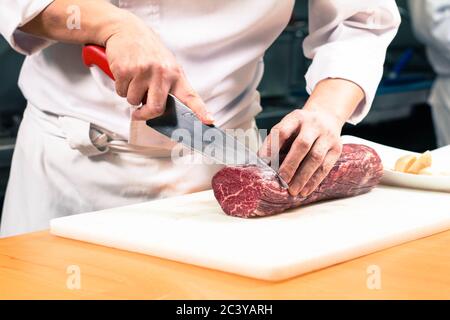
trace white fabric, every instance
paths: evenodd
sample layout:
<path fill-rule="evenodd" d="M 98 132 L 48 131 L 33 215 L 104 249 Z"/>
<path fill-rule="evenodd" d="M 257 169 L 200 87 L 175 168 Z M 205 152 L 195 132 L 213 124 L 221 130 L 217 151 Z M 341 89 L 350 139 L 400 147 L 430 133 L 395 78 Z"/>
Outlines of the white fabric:
<path fill-rule="evenodd" d="M 431 107 L 432 114 L 434 127 L 438 146 L 441 147 L 445 146 L 450 145 L 450 77 L 443 77 L 441 76 L 436 79 L 433 86 L 429 100 Z"/>
<path fill-rule="evenodd" d="M 50 42 L 16 30 L 41 12 L 53 0 L 3 0 L 0 16 L 0 32 L 17 51 L 29 55 L 25 60 L 18 83 L 29 103 L 18 137 L 4 208 L 0 234 L 4 236 L 47 228 L 49 219 L 60 216 L 128 204 L 150 199 L 191 192 L 207 188 L 216 167 L 173 163 L 168 156 L 168 148 L 140 123 L 130 123 L 130 108 L 126 101 L 115 94 L 112 82 L 97 70 L 85 68 L 81 60 L 81 46 Z M 260 110 L 259 95 L 256 89 L 263 74 L 263 54 L 288 23 L 294 4 L 294 0 L 197 0 L 117 0 L 112 3 L 136 14 L 158 33 L 167 47 L 172 50 L 183 67 L 193 87 L 201 96 L 216 119 L 216 124 L 224 128 L 246 127 Z M 308 90 L 312 90 L 320 80 L 330 77 L 338 77 L 353 81 L 362 87 L 367 97 L 350 122 L 358 122 L 368 110 L 379 80 L 386 47 L 395 33 L 400 18 L 394 0 L 348 1 L 315 1 L 310 3 L 311 34 L 305 42 L 305 53 L 314 60 L 307 76 Z M 147 143 L 151 147 L 131 146 L 126 141 Z M 91 141 L 98 143 L 95 149 Z"/>
<path fill-rule="evenodd" d="M 415 34 L 418 39 L 427 46 L 427 53 L 430 61 L 437 74 L 444 76 L 450 76 L 450 0 L 424 0 L 418 1 L 410 0 L 409 4 L 412 21 Z"/>
<path fill-rule="evenodd" d="M 430 62 L 438 76 L 433 86 L 429 101 L 431 108 L 438 146 L 450 145 L 450 40 L 450 0 L 424 0 L 420 1 L 410 0 L 409 5 L 415 34 L 420 41 L 426 45 L 428 57 Z"/>
<path fill-rule="evenodd" d="M 304 42 L 304 52 L 307 57 L 314 59 L 306 75 L 308 93 L 312 91 L 316 84 L 324 78 L 341 78 L 351 80 L 360 86 L 365 91 L 365 98 L 358 107 L 348 122 L 355 124 L 361 121 L 367 114 L 375 96 L 376 90 L 383 73 L 383 65 L 387 47 L 396 34 L 400 19 L 395 1 L 383 0 L 369 0 L 359 1 L 337 0 L 333 1 L 325 0 L 309 0 L 310 35 Z"/>
<path fill-rule="evenodd" d="M 49 228 L 50 219 L 84 212 L 98 210 L 209 189 L 212 176 L 222 166 L 197 164 L 190 161 L 193 155 L 187 155 L 178 164 L 173 162 L 169 154 L 156 154 L 154 149 L 130 145 L 106 131 L 74 118 L 47 114 L 28 104 L 18 136 L 0 226 L 0 238 Z M 254 119 L 241 127 L 246 130 L 250 129 L 246 142 L 250 148 L 256 151 L 260 142 Z M 104 139 L 106 133 L 108 140 Z"/>
<path fill-rule="evenodd" d="M 263 72 L 262 55 L 288 23 L 294 4 L 294 0 L 196 0 L 117 0 L 112 2 L 118 6 L 133 12 L 158 32 L 162 40 L 174 53 L 183 66 L 192 85 L 199 93 L 217 120 L 217 125 L 231 128 L 254 117 L 261 110 L 257 88 Z M 105 92 L 103 83 L 90 74 L 96 71 L 90 71 L 83 66 L 80 57 L 81 49 L 80 45 L 56 44 L 41 50 L 52 43 L 17 31 L 17 27 L 27 22 L 53 1 L 51 0 L 3 0 L 0 15 L 0 31 L 15 49 L 26 54 L 35 53 L 25 59 L 19 83 L 26 98 L 34 105 L 43 110 L 59 114 L 75 116 L 129 138 L 130 124 L 129 107 L 125 100 L 116 96 L 113 89 Z M 310 15 L 311 33 L 304 45 L 305 55 L 315 59 L 307 75 L 307 87 L 310 92 L 320 80 L 330 77 L 349 79 L 362 87 L 367 95 L 365 100 L 349 122 L 359 122 L 368 111 L 381 75 L 385 49 L 395 34 L 399 21 L 399 16 L 394 0 L 367 0 L 363 1 L 333 0 L 315 0 L 310 2 Z"/>

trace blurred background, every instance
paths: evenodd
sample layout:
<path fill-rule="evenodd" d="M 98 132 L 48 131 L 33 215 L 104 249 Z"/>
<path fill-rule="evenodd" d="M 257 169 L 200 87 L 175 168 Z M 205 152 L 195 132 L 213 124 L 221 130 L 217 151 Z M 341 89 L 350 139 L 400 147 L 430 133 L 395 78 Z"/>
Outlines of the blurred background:
<path fill-rule="evenodd" d="M 348 125 L 344 127 L 343 134 L 350 134 L 385 144 L 413 151 L 423 151 L 436 148 L 436 144 L 430 110 L 426 102 L 434 78 L 434 74 L 428 62 L 424 47 L 413 37 L 407 4 L 406 1 L 397 1 L 402 17 L 402 22 L 399 32 L 387 52 L 384 76 L 371 111 L 362 123 L 356 126 Z M 294 108 L 302 106 L 307 98 L 304 76 L 310 62 L 304 58 L 302 51 L 302 43 L 308 32 L 307 0 L 297 0 L 294 14 L 288 26 L 265 55 L 265 73 L 259 89 L 260 89 L 264 111 L 258 116 L 257 121 L 260 128 L 270 128 Z M 0 36 L 0 209 L 1 209 L 17 132 L 26 103 L 16 85 L 23 57 L 11 50 Z"/>

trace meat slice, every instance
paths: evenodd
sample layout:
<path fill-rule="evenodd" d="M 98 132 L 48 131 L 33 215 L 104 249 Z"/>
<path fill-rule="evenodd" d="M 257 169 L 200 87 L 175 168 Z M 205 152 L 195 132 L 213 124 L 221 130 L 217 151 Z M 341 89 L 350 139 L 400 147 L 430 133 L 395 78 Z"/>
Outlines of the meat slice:
<path fill-rule="evenodd" d="M 212 187 L 216 198 L 225 213 L 229 215 L 244 218 L 273 215 L 294 207 L 319 201 L 354 196 L 368 192 L 379 183 L 383 173 L 382 163 L 377 153 L 368 146 L 356 144 L 345 144 L 340 157 L 328 175 L 313 193 L 306 197 L 292 196 L 282 187 L 273 171 L 252 165 L 242 166 L 226 167 L 218 172 L 212 179 Z"/>

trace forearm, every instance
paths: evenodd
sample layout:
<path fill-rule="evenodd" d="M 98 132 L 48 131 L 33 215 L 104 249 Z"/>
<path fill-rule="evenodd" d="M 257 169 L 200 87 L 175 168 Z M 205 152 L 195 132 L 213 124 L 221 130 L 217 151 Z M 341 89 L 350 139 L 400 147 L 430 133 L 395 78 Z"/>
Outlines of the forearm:
<path fill-rule="evenodd" d="M 364 91 L 357 85 L 353 82 L 342 79 L 333 79 L 325 79 L 319 82 L 311 94 L 304 107 L 305 110 L 314 110 L 322 112 L 326 112 L 336 117 L 339 122 L 343 125 L 350 117 L 364 98 Z"/>
<path fill-rule="evenodd" d="M 20 30 L 34 35 L 58 41 L 83 44 L 88 43 L 104 45 L 109 37 L 120 29 L 123 24 L 140 24 L 139 19 L 130 13 L 117 7 L 106 1 L 102 0 L 93 1 L 91 0 L 56 0 L 32 20 L 20 28 Z M 80 15 L 79 20 L 80 24 L 80 28 L 72 28 L 68 25 L 68 21 L 74 13 L 70 9 L 73 8 L 79 8 Z"/>

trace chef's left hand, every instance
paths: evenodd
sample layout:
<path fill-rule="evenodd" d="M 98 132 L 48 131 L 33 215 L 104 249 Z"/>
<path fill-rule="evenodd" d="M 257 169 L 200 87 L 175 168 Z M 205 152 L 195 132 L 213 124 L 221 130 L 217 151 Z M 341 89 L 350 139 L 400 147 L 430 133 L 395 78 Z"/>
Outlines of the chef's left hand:
<path fill-rule="evenodd" d="M 259 151 L 259 155 L 264 158 L 272 158 L 272 155 L 279 154 L 281 150 L 288 150 L 287 154 L 280 166 L 279 173 L 282 179 L 289 184 L 289 193 L 294 196 L 307 196 L 314 191 L 328 174 L 341 154 L 342 146 L 340 136 L 343 125 L 354 111 L 364 97 L 364 91 L 353 82 L 342 79 L 325 79 L 318 84 L 303 108 L 293 111 L 286 116 L 276 125 L 272 129 Z"/>
<path fill-rule="evenodd" d="M 316 189 L 317 187 L 330 171 L 340 155 L 342 147 L 340 140 L 340 135 L 343 124 L 336 116 L 320 111 L 304 109 L 299 109 L 292 112 L 283 118 L 280 123 L 273 127 L 270 134 L 265 141 L 259 155 L 267 158 L 274 152 L 278 152 L 285 144 L 290 144 L 290 148 L 279 169 L 279 173 L 282 179 L 289 184 L 289 192 L 295 196 L 299 194 L 306 196 Z M 272 146 L 274 140 L 278 138 L 278 143 Z"/>

